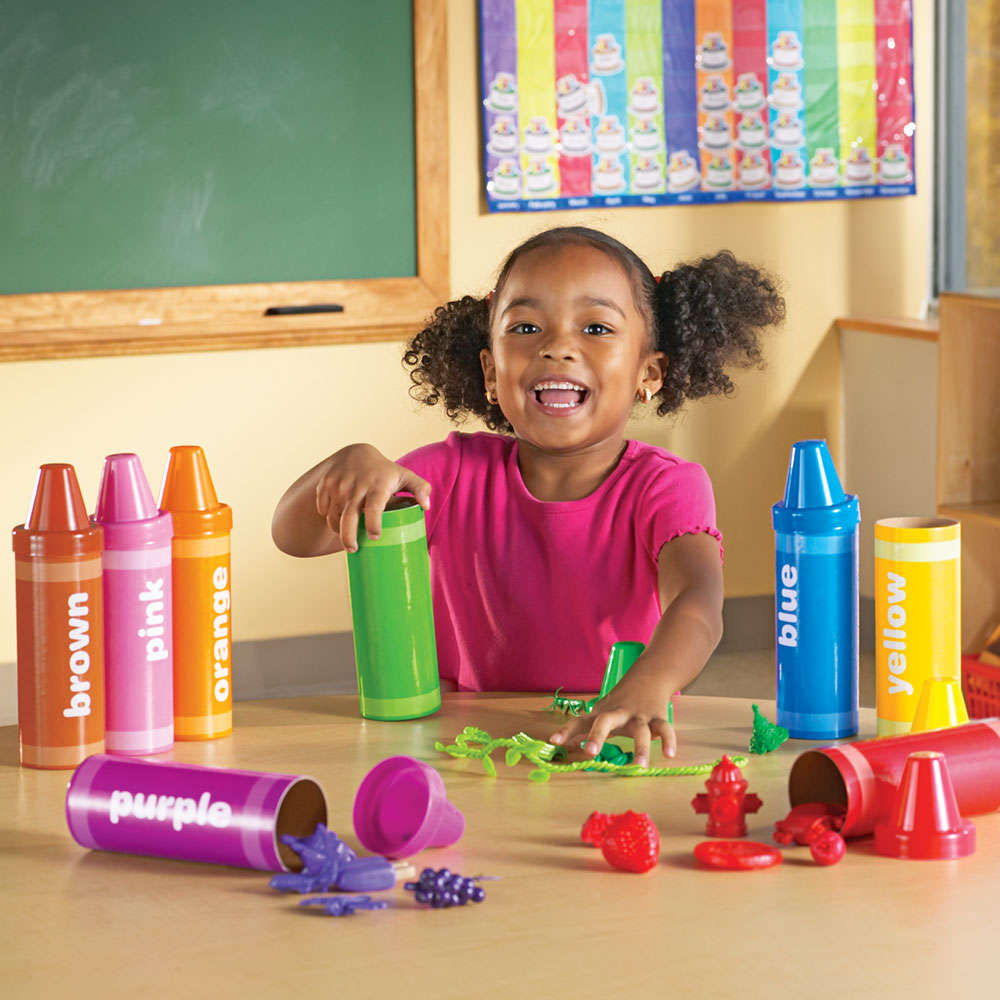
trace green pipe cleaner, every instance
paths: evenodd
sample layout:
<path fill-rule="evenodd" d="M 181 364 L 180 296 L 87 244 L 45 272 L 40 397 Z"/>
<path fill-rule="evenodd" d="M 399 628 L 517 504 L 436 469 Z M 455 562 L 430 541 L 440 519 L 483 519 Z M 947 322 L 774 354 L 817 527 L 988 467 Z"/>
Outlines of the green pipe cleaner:
<path fill-rule="evenodd" d="M 598 759 L 559 764 L 553 762 L 565 758 L 566 750 L 549 743 L 534 739 L 521 731 L 510 738 L 492 738 L 489 733 L 473 726 L 467 726 L 455 739 L 454 743 L 447 745 L 439 741 L 435 742 L 435 749 L 457 758 L 482 760 L 485 771 L 494 778 L 498 774 L 490 755 L 498 748 L 508 748 L 504 758 L 507 766 L 513 767 L 523 759 L 536 766 L 528 778 L 536 782 L 547 782 L 552 774 L 582 771 L 597 771 L 628 777 L 692 776 L 710 773 L 719 761 L 703 764 L 666 767 L 644 767 L 633 764 L 615 764 Z M 743 755 L 734 755 L 730 758 L 739 767 L 745 766 L 750 759 Z"/>

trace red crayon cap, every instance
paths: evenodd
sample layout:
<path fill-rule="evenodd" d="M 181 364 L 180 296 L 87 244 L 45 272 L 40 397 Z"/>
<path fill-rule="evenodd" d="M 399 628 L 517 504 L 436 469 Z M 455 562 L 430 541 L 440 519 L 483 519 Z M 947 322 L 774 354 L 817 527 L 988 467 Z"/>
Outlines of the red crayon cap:
<path fill-rule="evenodd" d="M 193 445 L 171 447 L 159 501 L 160 509 L 171 513 L 176 534 L 183 537 L 229 532 L 232 527 L 232 511 L 229 505 L 219 502 L 202 447 Z"/>
<path fill-rule="evenodd" d="M 32 556 L 47 557 L 69 557 L 102 552 L 103 531 L 90 523 L 74 467 L 66 463 L 49 463 L 41 466 L 37 475 L 31 506 L 25 523 L 14 528 L 13 543 L 15 554 L 23 559 Z"/>
<path fill-rule="evenodd" d="M 908 755 L 891 819 L 876 826 L 874 846 L 877 853 L 889 857 L 913 859 L 952 859 L 971 855 L 975 850 L 975 826 L 961 817 L 944 754 L 933 751 L 918 751 Z"/>

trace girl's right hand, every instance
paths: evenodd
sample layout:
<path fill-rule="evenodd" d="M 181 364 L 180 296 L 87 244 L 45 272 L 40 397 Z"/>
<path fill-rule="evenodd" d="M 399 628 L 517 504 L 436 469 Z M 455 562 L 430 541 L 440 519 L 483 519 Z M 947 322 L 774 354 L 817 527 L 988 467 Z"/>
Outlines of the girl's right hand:
<path fill-rule="evenodd" d="M 360 514 L 364 513 L 367 534 L 373 538 L 380 537 L 382 514 L 391 497 L 402 490 L 411 493 L 425 510 L 429 509 L 431 488 L 428 482 L 408 469 L 389 460 L 370 444 L 355 444 L 340 450 L 319 466 L 320 474 L 315 486 L 315 509 L 340 543 L 333 551 L 342 547 L 351 552 L 357 551 L 357 533 Z"/>

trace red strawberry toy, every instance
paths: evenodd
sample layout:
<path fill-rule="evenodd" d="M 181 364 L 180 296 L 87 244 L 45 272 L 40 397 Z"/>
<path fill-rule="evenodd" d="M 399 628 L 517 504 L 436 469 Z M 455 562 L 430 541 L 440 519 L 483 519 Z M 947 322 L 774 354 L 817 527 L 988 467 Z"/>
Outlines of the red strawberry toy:
<path fill-rule="evenodd" d="M 660 850 L 660 840 L 657 828 L 647 814 L 629 811 L 614 818 L 605 830 L 600 845 L 603 856 L 610 865 L 621 870 L 639 873 L 649 871 L 657 864 Z"/>
<path fill-rule="evenodd" d="M 605 832 L 609 825 L 626 814 L 605 814 L 595 810 L 587 818 L 581 830 L 581 840 L 599 848 Z"/>

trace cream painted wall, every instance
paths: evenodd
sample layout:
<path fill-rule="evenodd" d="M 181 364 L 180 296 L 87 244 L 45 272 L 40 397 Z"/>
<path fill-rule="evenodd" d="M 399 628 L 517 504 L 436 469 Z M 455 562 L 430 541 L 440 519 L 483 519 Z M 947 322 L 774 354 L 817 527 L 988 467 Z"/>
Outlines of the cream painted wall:
<path fill-rule="evenodd" d="M 705 464 L 713 478 L 728 552 L 727 590 L 730 595 L 765 594 L 772 588 L 769 506 L 780 495 L 789 446 L 798 438 L 826 435 L 839 455 L 842 450 L 840 360 L 830 321 L 848 311 L 917 314 L 926 290 L 930 208 L 932 5 L 916 5 L 917 100 L 926 112 L 920 120 L 917 198 L 849 204 L 697 207 L 495 216 L 483 214 L 479 168 L 475 1 L 449 3 L 451 272 L 453 293 L 487 290 L 504 253 L 530 232 L 569 221 L 602 226 L 629 243 L 656 267 L 723 247 L 767 266 L 782 278 L 790 304 L 787 328 L 770 341 L 766 372 L 741 375 L 735 398 L 694 404 L 677 422 L 638 421 L 632 433 Z M 168 446 L 197 442 L 205 446 L 220 497 L 234 506 L 234 637 L 241 640 L 347 630 L 350 622 L 343 555 L 315 561 L 295 561 L 276 552 L 268 536 L 271 511 L 282 490 L 300 471 L 349 441 L 370 440 L 391 456 L 444 436 L 449 427 L 441 415 L 408 399 L 399 343 L 372 345 L 8 364 L 0 366 L 0 459 L 0 523 L 13 526 L 24 518 L 38 464 L 66 460 L 77 466 L 88 505 L 93 503 L 103 455 L 116 451 L 138 451 L 157 492 Z M 0 664 L 13 664 L 15 651 L 12 557 L 8 557 L 0 609 Z"/>

